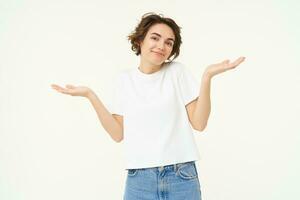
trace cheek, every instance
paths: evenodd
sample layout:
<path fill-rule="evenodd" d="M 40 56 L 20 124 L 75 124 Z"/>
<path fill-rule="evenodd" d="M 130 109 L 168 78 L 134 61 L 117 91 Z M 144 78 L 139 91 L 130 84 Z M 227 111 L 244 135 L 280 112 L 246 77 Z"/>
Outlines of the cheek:
<path fill-rule="evenodd" d="M 147 51 L 147 50 L 151 49 L 155 47 L 155 43 L 154 43 L 150 41 L 146 43 L 145 43 L 142 48 Z"/>
<path fill-rule="evenodd" d="M 151 48 L 155 48 L 156 47 L 156 43 L 153 41 L 152 41 L 148 43 L 148 47 Z"/>
<path fill-rule="evenodd" d="M 172 54 L 171 53 L 173 49 L 171 46 L 169 49 L 168 47 L 168 54 Z"/>

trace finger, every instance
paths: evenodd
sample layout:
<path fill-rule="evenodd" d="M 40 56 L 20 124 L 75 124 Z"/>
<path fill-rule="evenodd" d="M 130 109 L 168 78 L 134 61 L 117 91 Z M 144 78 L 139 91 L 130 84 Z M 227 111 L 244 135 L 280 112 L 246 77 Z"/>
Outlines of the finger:
<path fill-rule="evenodd" d="M 50 86 L 52 87 L 52 88 L 57 90 L 61 90 L 65 89 L 57 85 L 54 84 Z"/>
<path fill-rule="evenodd" d="M 235 67 L 239 65 L 239 64 L 245 60 L 245 57 L 240 57 L 232 63 L 230 65 L 231 67 Z"/>
<path fill-rule="evenodd" d="M 70 95 L 71 93 L 67 90 L 65 89 L 60 91 L 61 93 Z"/>
<path fill-rule="evenodd" d="M 51 87 L 61 93 L 66 94 L 70 94 L 70 93 L 69 89 L 66 89 L 55 84 L 52 84 Z"/>
<path fill-rule="evenodd" d="M 55 84 L 51 84 L 51 87 L 54 88 L 58 88 L 59 86 Z"/>
<path fill-rule="evenodd" d="M 227 59 L 223 61 L 222 60 L 221 64 L 227 64 L 231 61 L 228 59 Z"/>
<path fill-rule="evenodd" d="M 54 84 L 52 84 L 51 87 L 53 89 L 59 89 L 59 86 Z"/>
<path fill-rule="evenodd" d="M 56 89 L 60 92 L 66 94 L 71 94 L 71 90 L 67 88 L 58 88 L 60 89 Z"/>
<path fill-rule="evenodd" d="M 233 63 L 238 64 L 244 61 L 245 59 L 245 57 L 240 57 Z"/>
<path fill-rule="evenodd" d="M 76 87 L 70 84 L 68 84 L 67 83 L 66 88 L 73 89 Z"/>

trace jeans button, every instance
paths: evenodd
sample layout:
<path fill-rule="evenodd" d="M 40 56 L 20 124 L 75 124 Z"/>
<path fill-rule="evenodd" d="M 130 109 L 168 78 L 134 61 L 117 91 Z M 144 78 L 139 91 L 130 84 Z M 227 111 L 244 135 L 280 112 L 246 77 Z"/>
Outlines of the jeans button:
<path fill-rule="evenodd" d="M 160 173 L 162 170 L 163 172 L 164 166 L 160 166 L 159 169 Z"/>

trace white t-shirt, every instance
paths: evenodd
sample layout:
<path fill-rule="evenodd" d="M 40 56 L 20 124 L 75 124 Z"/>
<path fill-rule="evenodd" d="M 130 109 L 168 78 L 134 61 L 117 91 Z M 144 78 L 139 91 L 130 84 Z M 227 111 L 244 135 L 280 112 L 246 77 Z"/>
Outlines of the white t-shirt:
<path fill-rule="evenodd" d="M 200 156 L 197 147 L 193 134 L 194 130 L 189 122 L 188 116 L 185 105 L 198 98 L 200 86 L 198 82 L 188 69 L 182 63 L 174 62 L 164 65 L 160 70 L 150 74 L 143 73 L 137 68 L 122 71 L 118 76 L 115 87 L 113 104 L 111 113 L 123 116 L 123 139 L 124 145 L 125 165 L 126 169 L 155 167 L 185 162 L 199 160 Z"/>

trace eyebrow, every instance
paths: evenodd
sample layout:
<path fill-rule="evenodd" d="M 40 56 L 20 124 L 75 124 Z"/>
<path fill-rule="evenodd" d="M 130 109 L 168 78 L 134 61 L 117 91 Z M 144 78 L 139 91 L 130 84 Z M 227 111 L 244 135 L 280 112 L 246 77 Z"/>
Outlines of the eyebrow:
<path fill-rule="evenodd" d="M 154 32 L 150 34 L 154 34 L 160 37 L 161 37 L 161 35 L 157 33 Z M 172 40 L 174 42 L 176 41 L 172 38 L 168 38 L 167 40 Z"/>

